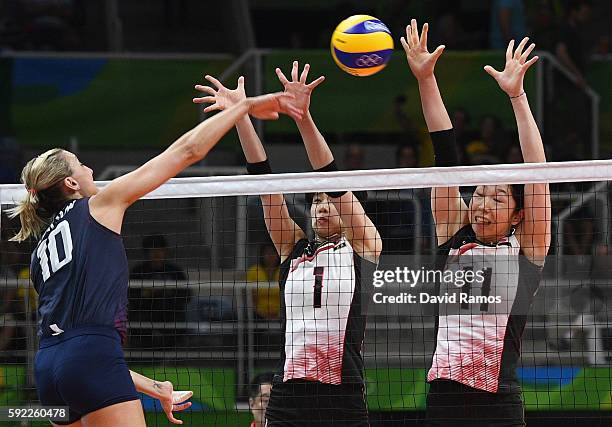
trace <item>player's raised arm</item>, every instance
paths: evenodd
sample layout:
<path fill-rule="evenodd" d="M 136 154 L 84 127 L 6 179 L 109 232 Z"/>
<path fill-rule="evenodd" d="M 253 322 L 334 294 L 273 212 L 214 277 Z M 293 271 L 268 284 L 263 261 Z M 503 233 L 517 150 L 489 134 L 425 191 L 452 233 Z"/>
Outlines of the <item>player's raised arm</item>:
<path fill-rule="evenodd" d="M 428 24 L 424 23 L 422 32 L 419 37 L 417 21 L 413 19 L 406 29 L 406 38 L 401 37 L 401 43 L 405 50 L 409 66 L 418 83 L 423 112 L 432 140 L 436 162 L 436 166 L 454 166 L 458 165 L 455 143 L 455 137 L 451 121 L 442 99 L 434 72 L 435 66 L 444 49 L 443 45 L 437 47 L 432 53 L 428 53 L 427 44 Z M 458 187 L 433 188 L 431 194 L 432 209 L 436 227 L 436 232 L 438 244 L 444 243 L 464 225 L 468 223 L 467 207 L 461 196 Z"/>
<path fill-rule="evenodd" d="M 304 237 L 304 233 L 290 216 L 283 194 L 271 194 L 269 195 L 261 195 L 265 223 L 270 236 L 282 261 L 286 259 L 290 254 L 295 242 Z M 235 122 L 241 145 L 247 161 L 247 167 L 250 174 L 259 174 L 272 173 L 264 147 L 254 128 L 250 118 L 246 113 Z M 215 78 L 207 75 L 206 79 L 215 87 L 197 85 L 196 89 L 209 95 L 193 101 L 197 103 L 208 103 L 212 104 L 204 109 L 205 112 L 228 109 L 244 101 L 246 97 L 244 86 L 244 77 L 239 77 L 237 88 L 232 90 L 227 88 Z M 293 105 L 281 100 L 281 111 L 287 111 L 298 112 Z"/>
<path fill-rule="evenodd" d="M 130 205 L 143 196 L 152 191 L 187 167 L 205 157 L 214 146 L 235 124 L 238 120 L 247 114 L 252 114 L 257 117 L 265 119 L 276 119 L 283 110 L 281 106 L 281 100 L 288 97 L 288 94 L 276 93 L 246 99 L 222 112 L 200 123 L 193 129 L 183 135 L 162 153 L 135 170 L 113 181 L 90 200 L 90 207 L 92 215 L 103 225 L 116 232 L 120 232 L 123 218 L 123 213 Z M 296 110 L 291 110 L 291 114 L 299 114 Z"/>
<path fill-rule="evenodd" d="M 337 170 L 333 155 L 323 136 L 319 131 L 309 111 L 310 99 L 312 92 L 325 79 L 322 75 L 310 83 L 306 83 L 310 67 L 307 63 L 300 74 L 298 61 L 293 61 L 290 82 L 278 67 L 276 72 L 287 93 L 292 95 L 291 102 L 303 113 L 301 118 L 294 118 L 304 143 L 311 165 L 315 171 L 332 171 Z M 348 239 L 356 252 L 366 259 L 377 263 L 382 247 L 382 241 L 375 226 L 365 212 L 362 205 L 352 192 L 339 192 L 337 193 L 328 193 L 329 201 L 333 203 L 340 216 Z"/>
<path fill-rule="evenodd" d="M 483 69 L 494 78 L 502 90 L 509 96 L 517 123 L 519 138 L 522 154 L 525 162 L 546 162 L 545 153 L 540 133 L 530 108 L 523 84 L 525 73 L 538 59 L 537 55 L 528 60 L 529 55 L 535 47 L 533 43 L 525 49 L 529 39 L 525 37 L 513 52 L 514 40 L 510 41 L 506 53 L 506 61 L 504 70 L 500 72 L 488 65 Z M 526 184 L 524 192 L 524 218 L 517 230 L 517 236 L 527 257 L 536 263 L 542 265 L 550 245 L 551 235 L 551 204 L 549 188 L 548 184 Z"/>

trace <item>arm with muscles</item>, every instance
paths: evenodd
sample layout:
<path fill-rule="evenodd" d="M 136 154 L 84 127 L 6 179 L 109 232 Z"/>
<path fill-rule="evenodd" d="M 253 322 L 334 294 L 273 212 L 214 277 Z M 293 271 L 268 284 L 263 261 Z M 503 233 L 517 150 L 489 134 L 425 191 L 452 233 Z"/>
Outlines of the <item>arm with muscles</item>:
<path fill-rule="evenodd" d="M 185 391 L 181 392 L 173 390 L 173 385 L 170 381 L 159 382 L 137 373 L 133 371 L 129 371 L 137 391 L 159 400 L 170 422 L 177 424 L 181 424 L 184 422 L 173 417 L 173 412 L 178 411 L 183 411 L 191 406 L 191 402 L 185 402 L 193 395 L 193 391 Z"/>
<path fill-rule="evenodd" d="M 270 195 L 261 195 L 264 217 L 267 229 L 280 257 L 282 262 L 290 255 L 295 242 L 305 237 L 305 234 L 290 216 L 283 194 L 272 194 Z M 265 150 L 258 136 L 248 115 L 245 114 L 235 122 L 241 145 L 247 161 L 247 168 L 250 174 L 264 174 L 271 173 Z M 203 111 L 225 110 L 247 98 L 244 89 L 244 77 L 239 77 L 237 88 L 233 90 L 227 89 L 214 77 L 206 76 L 207 80 L 214 85 L 217 89 L 207 86 L 196 86 L 197 90 L 209 94 L 209 96 L 195 99 L 195 103 L 212 103 Z M 290 108 L 284 101 L 280 104 L 282 108 Z"/>
<path fill-rule="evenodd" d="M 444 46 L 440 46 L 432 53 L 428 53 L 427 46 L 428 23 L 424 24 L 421 36 L 419 38 L 417 22 L 413 19 L 406 30 L 406 38 L 402 37 L 401 42 L 404 48 L 410 68 L 418 82 L 423 112 L 432 140 L 436 162 L 436 166 L 458 166 L 458 161 L 455 143 L 455 137 L 451 121 L 443 102 L 434 73 L 435 64 L 444 50 Z M 468 222 L 467 207 L 460 194 L 459 187 L 432 188 L 431 195 L 432 210 L 436 226 L 436 232 L 438 244 L 444 243 Z"/>
<path fill-rule="evenodd" d="M 275 70 L 287 93 L 292 94 L 292 101 L 303 113 L 302 119 L 295 119 L 297 126 L 302 138 L 311 164 L 315 171 L 333 171 L 337 170 L 332 153 L 324 138 L 317 128 L 309 111 L 310 97 L 313 90 L 324 80 L 323 75 L 309 84 L 305 84 L 310 67 L 307 63 L 298 79 L 298 73 L 299 67 L 298 62 L 294 60 L 291 73 L 292 81 L 288 80 L 279 68 Z M 376 228 L 365 212 L 359 200 L 350 192 L 341 192 L 339 193 L 328 193 L 330 200 L 335 206 L 341 218 L 347 233 L 347 237 L 356 252 L 363 258 L 377 264 L 382 247 L 382 241 Z"/>
<path fill-rule="evenodd" d="M 523 86 L 523 80 L 526 72 L 539 58 L 536 56 L 527 61 L 528 57 L 536 45 L 532 44 L 523 52 L 529 38 L 524 38 L 513 54 L 514 41 L 510 41 L 506 54 L 506 62 L 504 70 L 500 72 L 487 65 L 484 70 L 495 79 L 503 91 L 507 93 L 510 98 L 516 119 L 521 149 L 525 162 L 546 162 L 545 153 L 540 133 L 530 108 Z M 526 184 L 524 194 L 524 218 L 517 230 L 517 234 L 523 250 L 528 258 L 537 264 L 543 265 L 551 241 L 551 202 L 548 184 Z"/>
<path fill-rule="evenodd" d="M 182 136 L 162 153 L 149 161 L 134 171 L 116 179 L 92 198 L 89 203 L 92 216 L 103 225 L 120 234 L 124 211 L 138 199 L 157 188 L 165 182 L 187 167 L 205 157 L 218 141 L 234 126 L 238 119 L 249 113 L 261 118 L 272 119 L 277 118 L 281 109 L 280 102 L 281 98 L 287 98 L 287 94 L 277 93 L 246 99 L 223 112 L 200 123 L 193 129 Z"/>

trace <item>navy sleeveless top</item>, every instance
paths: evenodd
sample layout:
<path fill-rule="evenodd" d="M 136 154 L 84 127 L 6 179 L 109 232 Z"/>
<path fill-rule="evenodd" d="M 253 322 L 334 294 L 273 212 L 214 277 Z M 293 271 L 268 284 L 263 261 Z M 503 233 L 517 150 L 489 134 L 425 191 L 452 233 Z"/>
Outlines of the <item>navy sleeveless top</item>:
<path fill-rule="evenodd" d="M 60 335 L 65 331 L 88 326 L 104 326 L 115 327 L 124 342 L 127 330 L 127 299 L 129 272 L 126 253 L 121 236 L 98 223 L 91 215 L 89 209 L 88 198 L 68 201 L 55 216 L 49 226 L 42 235 L 31 257 L 31 279 L 39 296 L 38 307 L 38 335 L 42 338 Z"/>

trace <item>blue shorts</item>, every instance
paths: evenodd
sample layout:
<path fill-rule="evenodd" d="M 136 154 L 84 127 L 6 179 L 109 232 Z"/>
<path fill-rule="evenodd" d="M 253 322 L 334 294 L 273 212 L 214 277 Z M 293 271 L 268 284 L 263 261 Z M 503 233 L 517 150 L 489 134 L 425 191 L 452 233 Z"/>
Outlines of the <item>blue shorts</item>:
<path fill-rule="evenodd" d="M 35 360 L 35 376 L 38 394 L 41 404 L 47 406 L 69 406 L 69 420 L 65 422 L 53 421 L 59 424 L 72 424 L 89 413 L 117 403 L 139 399 L 123 355 L 119 333 L 112 327 L 83 327 L 66 331 L 60 335 L 41 339 L 40 347 Z"/>

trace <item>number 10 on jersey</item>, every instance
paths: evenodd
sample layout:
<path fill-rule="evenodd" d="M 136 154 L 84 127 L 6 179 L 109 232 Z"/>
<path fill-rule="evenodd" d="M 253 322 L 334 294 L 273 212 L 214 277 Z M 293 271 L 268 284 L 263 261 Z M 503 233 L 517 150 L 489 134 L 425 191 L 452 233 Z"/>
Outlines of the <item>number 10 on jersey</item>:
<path fill-rule="evenodd" d="M 70 227 L 68 222 L 65 220 L 59 223 L 49 234 L 47 238 L 41 241 L 36 252 L 41 268 L 43 279 L 45 282 L 50 278 L 52 274 L 56 272 L 72 260 L 72 253 L 73 247 Z M 58 251 L 58 239 L 63 250 L 63 259 L 60 260 L 60 255 Z"/>

